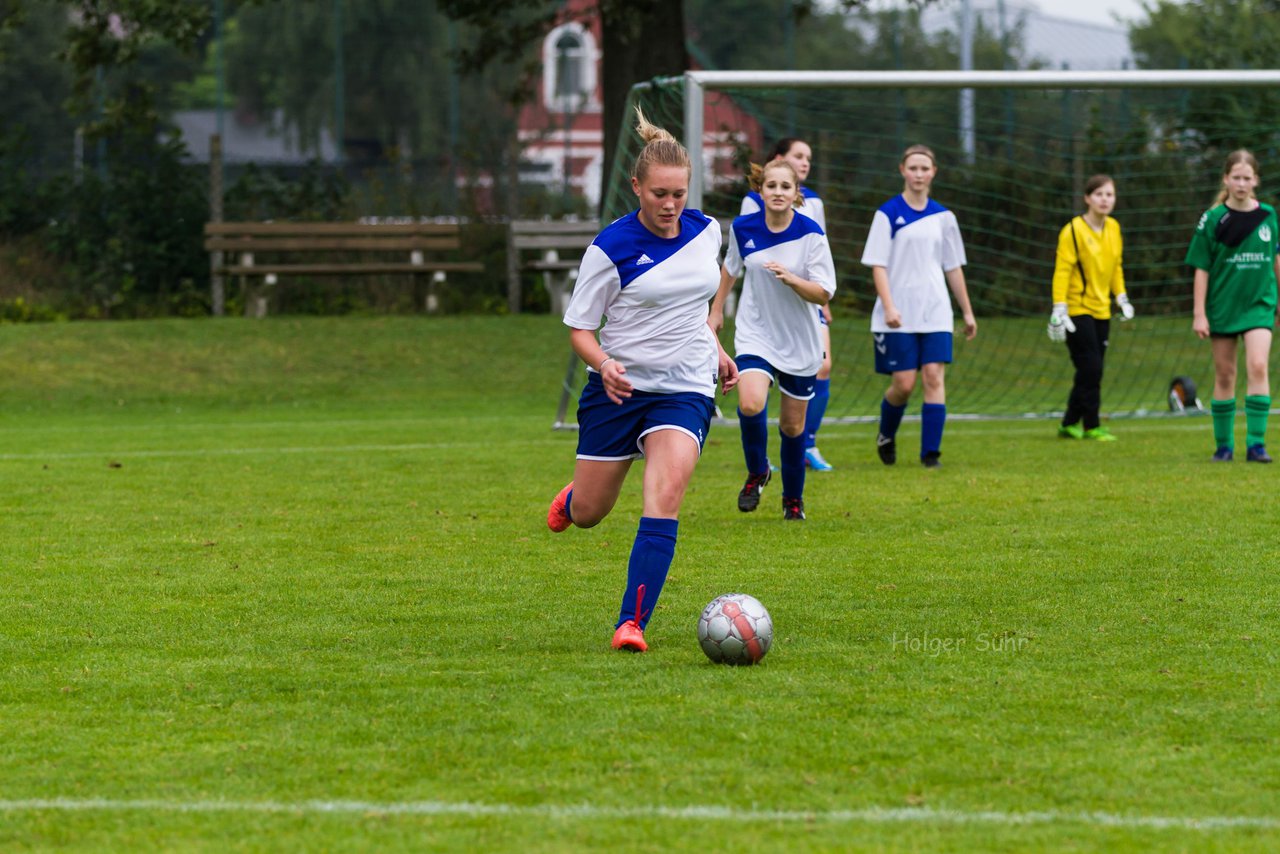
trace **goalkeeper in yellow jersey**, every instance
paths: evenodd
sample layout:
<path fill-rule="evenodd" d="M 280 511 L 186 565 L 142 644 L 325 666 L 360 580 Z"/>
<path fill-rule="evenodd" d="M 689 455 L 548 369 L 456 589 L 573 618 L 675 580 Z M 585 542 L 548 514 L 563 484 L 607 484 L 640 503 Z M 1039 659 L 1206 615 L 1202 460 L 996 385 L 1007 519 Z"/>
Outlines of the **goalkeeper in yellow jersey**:
<path fill-rule="evenodd" d="M 1126 293 L 1122 266 L 1123 240 L 1118 222 L 1110 216 L 1116 201 L 1115 183 L 1110 176 L 1099 174 L 1087 180 L 1084 191 L 1085 213 L 1074 218 L 1060 231 L 1052 287 L 1053 305 L 1048 327 L 1049 338 L 1056 342 L 1066 342 L 1075 370 L 1074 380 L 1059 433 L 1062 438 L 1114 441 L 1116 437 L 1100 423 L 1100 393 L 1105 355 L 1108 345 L 1112 297 L 1118 305 L 1122 322 L 1131 319 L 1135 313 Z"/>

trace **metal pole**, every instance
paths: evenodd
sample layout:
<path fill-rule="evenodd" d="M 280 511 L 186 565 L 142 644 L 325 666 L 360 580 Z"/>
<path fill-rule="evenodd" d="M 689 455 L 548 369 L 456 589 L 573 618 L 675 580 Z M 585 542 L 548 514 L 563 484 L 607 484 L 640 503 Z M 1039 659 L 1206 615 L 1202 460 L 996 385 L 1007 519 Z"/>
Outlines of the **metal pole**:
<path fill-rule="evenodd" d="M 343 0 L 334 0 L 335 86 L 334 121 L 335 163 L 340 166 L 344 163 L 345 155 L 344 147 L 345 133 L 345 94 L 344 45 Z"/>
<path fill-rule="evenodd" d="M 223 159 L 222 142 L 225 137 L 225 67 L 224 44 L 224 0 L 215 0 L 214 37 L 216 92 L 215 108 L 216 112 L 216 132 L 210 140 L 209 153 L 210 183 L 210 222 L 223 222 Z M 218 318 L 225 315 L 225 281 L 220 269 L 225 258 L 221 250 L 210 254 L 211 276 L 211 313 Z"/>
<path fill-rule="evenodd" d="M 570 85 L 576 86 L 574 75 L 570 70 L 572 60 L 569 49 L 566 44 L 561 43 L 556 45 L 556 106 L 561 110 L 562 126 L 562 152 L 561 157 L 562 179 L 562 197 L 567 200 L 569 196 L 570 186 L 570 139 L 574 116 L 573 110 L 575 93 Z"/>
<path fill-rule="evenodd" d="M 225 72 L 224 49 L 224 0 L 216 0 L 215 7 L 214 32 L 216 93 L 215 107 L 216 111 L 216 132 L 219 139 L 225 139 L 224 117 L 225 109 Z"/>
<path fill-rule="evenodd" d="M 458 161 L 458 152 L 460 136 L 460 82 L 457 61 L 455 56 L 457 47 L 457 31 L 456 24 L 451 18 L 447 25 L 447 31 L 450 56 L 450 75 L 448 129 L 448 185 L 446 196 L 453 213 L 459 214 L 459 207 L 457 195 Z"/>
<path fill-rule="evenodd" d="M 795 0 L 786 0 L 784 7 L 784 34 L 786 65 L 787 71 L 794 71 L 796 63 Z M 797 132 L 797 105 L 794 91 L 789 91 L 787 95 L 787 136 L 795 136 Z"/>
<path fill-rule="evenodd" d="M 961 147 L 966 164 L 972 165 L 975 158 L 974 93 L 973 88 L 961 88 L 959 95 L 959 130 Z M 962 72 L 971 72 L 973 68 L 974 18 L 971 0 L 963 0 L 961 13 L 960 68 Z"/>
<path fill-rule="evenodd" d="M 73 139 L 73 179 L 74 183 L 77 187 L 81 185 L 83 180 L 84 158 L 84 130 L 83 126 L 77 126 Z"/>
<path fill-rule="evenodd" d="M 907 111 L 905 97 L 902 91 L 898 89 L 895 93 L 896 117 L 896 151 L 904 150 L 906 143 Z M 893 35 L 892 40 L 894 68 L 900 70 L 904 67 L 903 54 L 903 27 L 901 11 L 895 8 L 892 14 Z"/>
<path fill-rule="evenodd" d="M 998 7 L 1000 38 L 1002 58 L 1002 69 L 1009 70 L 1013 65 L 1012 58 L 1010 54 L 1011 40 L 1006 15 L 1006 5 L 1005 0 L 999 0 Z M 1007 90 L 1003 93 L 1004 109 L 1004 131 L 1006 143 L 1006 157 L 1012 158 L 1014 149 L 1014 105 L 1012 92 Z"/>
<path fill-rule="evenodd" d="M 686 72 L 684 76 L 685 96 L 684 114 L 685 134 L 685 145 L 690 157 L 692 165 L 690 179 L 688 207 L 697 210 L 701 210 L 703 201 L 704 172 L 705 166 L 703 152 L 704 120 L 704 90 L 694 72 Z"/>
<path fill-rule="evenodd" d="M 96 109 L 96 114 L 99 121 L 103 120 L 105 116 L 105 81 L 103 68 L 99 66 L 95 69 Z M 99 177 L 105 179 L 107 174 L 107 165 L 106 161 L 107 153 L 105 136 L 100 127 L 95 147 L 96 165 L 96 170 Z"/>
<path fill-rule="evenodd" d="M 223 222 L 223 169 L 222 138 L 220 134 L 214 134 L 210 140 L 210 222 Z M 210 253 L 211 277 L 211 314 L 219 317 L 225 315 L 225 284 L 223 274 L 219 272 L 225 258 L 222 250 Z"/>

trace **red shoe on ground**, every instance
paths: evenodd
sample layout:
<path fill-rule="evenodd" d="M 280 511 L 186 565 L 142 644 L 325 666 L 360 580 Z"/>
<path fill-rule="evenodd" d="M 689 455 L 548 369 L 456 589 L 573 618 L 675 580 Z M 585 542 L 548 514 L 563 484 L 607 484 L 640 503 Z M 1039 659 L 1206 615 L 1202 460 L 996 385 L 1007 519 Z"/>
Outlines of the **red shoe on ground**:
<path fill-rule="evenodd" d="M 561 532 L 572 526 L 572 521 L 566 510 L 566 499 L 575 484 L 571 481 L 560 491 L 550 504 L 547 517 L 547 525 L 552 532 Z"/>
<path fill-rule="evenodd" d="M 638 652 L 646 652 L 648 647 L 644 639 L 643 631 L 634 620 L 628 620 L 618 627 L 612 639 L 612 648 L 619 650 L 628 650 Z"/>

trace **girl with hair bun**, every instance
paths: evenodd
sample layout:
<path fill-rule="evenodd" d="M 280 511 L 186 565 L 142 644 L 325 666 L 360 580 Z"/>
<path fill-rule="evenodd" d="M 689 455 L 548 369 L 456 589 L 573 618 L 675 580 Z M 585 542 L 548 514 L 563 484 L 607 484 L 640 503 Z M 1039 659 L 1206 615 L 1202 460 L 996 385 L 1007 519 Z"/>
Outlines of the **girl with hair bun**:
<path fill-rule="evenodd" d="M 754 512 L 772 475 L 768 457 L 767 401 L 770 388 L 777 381 L 781 399 L 779 423 L 783 519 L 804 521 L 805 444 L 804 437 L 807 407 L 814 394 L 816 375 L 823 362 L 824 348 L 814 309 L 825 304 L 835 292 L 835 273 L 829 244 L 820 224 L 794 209 L 800 197 L 799 176 L 786 160 L 774 160 L 762 167 L 753 164 L 750 184 L 763 203 L 763 210 L 735 218 L 709 321 L 716 330 L 722 322 L 724 304 L 738 277 L 746 277 L 736 317 L 734 350 L 739 376 L 738 411 L 747 477 L 737 499 L 739 511 Z"/>
<path fill-rule="evenodd" d="M 808 403 L 804 436 L 805 446 L 805 466 L 817 472 L 828 472 L 834 469 L 817 447 L 816 438 L 829 402 L 832 362 L 830 325 L 832 321 L 830 304 L 826 303 L 816 308 L 815 316 L 823 346 L 823 362 L 817 373 L 813 397 Z M 788 137 L 777 140 L 768 162 L 786 162 L 792 166 L 800 183 L 796 206 L 799 211 L 816 222 L 826 234 L 827 228 L 824 202 L 817 192 L 804 184 L 810 173 L 812 165 L 812 148 L 803 139 Z M 745 215 L 761 210 L 764 206 L 759 192 L 753 188 L 742 200 L 740 214 Z"/>
<path fill-rule="evenodd" d="M 725 393 L 737 385 L 738 371 L 707 323 L 709 301 L 716 292 L 721 233 L 717 222 L 699 211 L 685 209 L 692 163 L 683 146 L 668 132 L 649 123 L 638 107 L 636 131 L 644 142 L 630 179 L 640 207 L 605 227 L 584 254 L 577 282 L 564 316 L 573 349 L 588 367 L 588 379 L 579 399 L 577 456 L 573 478 L 550 503 L 546 522 L 553 532 L 597 526 L 613 509 L 634 459 L 645 458 L 642 514 L 630 554 L 626 586 L 612 641 L 614 649 L 644 652 L 648 647 L 643 633 L 673 562 L 681 503 L 709 431 L 717 380 Z"/>

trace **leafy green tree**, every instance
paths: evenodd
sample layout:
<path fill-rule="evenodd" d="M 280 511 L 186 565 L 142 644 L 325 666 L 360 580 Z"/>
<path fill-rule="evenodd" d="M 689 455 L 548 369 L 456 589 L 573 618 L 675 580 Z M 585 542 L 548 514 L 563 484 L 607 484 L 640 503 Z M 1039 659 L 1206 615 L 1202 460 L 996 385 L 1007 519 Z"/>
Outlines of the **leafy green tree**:
<path fill-rule="evenodd" d="M 604 176 L 611 174 L 612 158 L 623 122 L 627 94 L 634 83 L 657 77 L 681 74 L 688 66 L 685 39 L 684 3 L 665 0 L 600 0 L 597 8 L 602 30 L 602 69 L 601 78 L 604 136 Z M 516 101 L 527 95 L 534 47 L 556 19 L 562 5 L 544 0 L 441 0 L 441 7 L 450 18 L 467 25 L 472 39 L 469 47 L 459 54 L 467 68 L 480 68 L 497 60 L 526 69 L 509 90 Z"/>
<path fill-rule="evenodd" d="M 333 127 L 339 68 L 343 74 L 345 136 L 381 150 L 396 149 L 402 156 L 425 150 L 443 150 L 451 71 L 446 29 L 431 0 L 387 0 L 377 3 L 344 3 L 342 12 L 341 59 L 339 63 L 334 4 L 303 0 L 276 0 L 247 7 L 237 17 L 234 36 L 227 45 L 228 84 L 239 109 L 262 114 L 279 107 L 306 147 L 317 152 L 323 129 Z"/>
<path fill-rule="evenodd" d="M 1185 2 L 1157 1 L 1144 7 L 1149 18 L 1131 28 L 1131 42 L 1140 68 L 1242 69 L 1263 69 L 1280 67 L 1280 3 L 1275 0 L 1189 0 Z M 1181 143 L 1201 140 L 1207 149 L 1246 147 L 1273 150 L 1277 147 L 1275 116 L 1280 113 L 1280 95 L 1269 89 L 1235 90 L 1226 88 L 1209 90 L 1199 89 L 1188 92 Z"/>
<path fill-rule="evenodd" d="M 57 53 L 65 44 L 67 21 L 65 14 L 55 7 L 40 6 L 31 9 L 21 22 L 12 19 L 8 28 L 0 31 L 0 115 L 16 118 L 0 123 L 0 137 L 13 144 L 29 148 L 28 157 L 67 168 L 71 162 L 75 123 L 62 105 L 71 92 L 71 76 L 66 66 L 57 59 Z"/>

